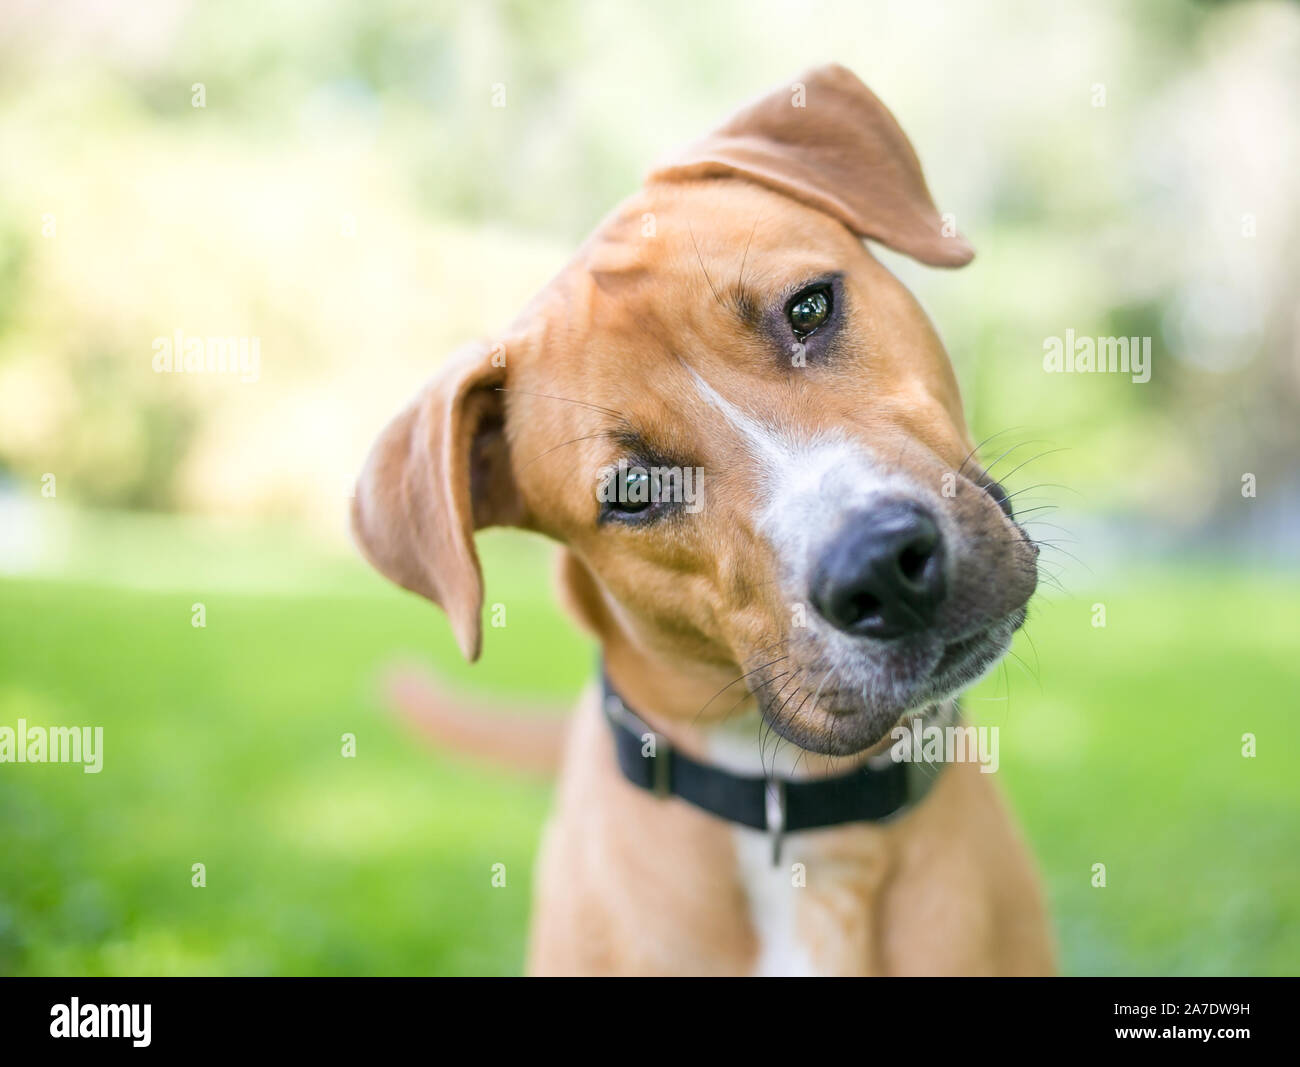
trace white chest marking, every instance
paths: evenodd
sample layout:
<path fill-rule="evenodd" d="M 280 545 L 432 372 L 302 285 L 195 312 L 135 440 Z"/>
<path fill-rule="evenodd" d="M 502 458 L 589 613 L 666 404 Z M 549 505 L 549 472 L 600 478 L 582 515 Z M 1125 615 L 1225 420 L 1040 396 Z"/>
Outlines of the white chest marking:
<path fill-rule="evenodd" d="M 739 876 L 749 902 L 751 922 L 759 943 L 759 952 L 752 974 L 756 977 L 796 976 L 807 977 L 818 975 L 810 954 L 798 935 L 799 895 L 806 891 L 794 885 L 792 853 L 798 835 L 791 835 L 784 843 L 781 863 L 774 867 L 771 861 L 771 839 L 767 833 L 737 826 L 733 833 Z"/>
<path fill-rule="evenodd" d="M 798 936 L 798 911 L 803 888 L 795 886 L 794 870 L 805 834 L 790 834 L 784 840 L 780 865 L 772 865 L 770 834 L 738 825 L 732 832 L 739 878 L 748 899 L 751 921 L 759 942 L 759 953 L 752 974 L 757 977 L 786 976 L 814 976 L 818 974 L 810 955 Z M 787 777 L 798 776 L 799 749 L 782 743 L 774 750 L 770 740 L 760 757 L 760 721 L 757 711 L 720 725 L 709 734 L 709 758 L 735 773 L 754 776 L 775 772 Z"/>

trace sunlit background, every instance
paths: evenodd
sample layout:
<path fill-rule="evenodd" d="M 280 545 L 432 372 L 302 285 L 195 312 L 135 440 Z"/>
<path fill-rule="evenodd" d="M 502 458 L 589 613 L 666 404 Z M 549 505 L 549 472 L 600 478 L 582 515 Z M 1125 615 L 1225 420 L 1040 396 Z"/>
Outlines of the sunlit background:
<path fill-rule="evenodd" d="M 0 763 L 0 973 L 513 973 L 521 970 L 532 861 L 549 789 L 424 748 L 383 706 L 374 679 L 392 661 L 423 661 L 473 696 L 558 708 L 589 679 L 594 652 L 552 603 L 549 545 L 506 531 L 483 536 L 488 600 L 509 605 L 508 627 L 488 630 L 483 662 L 464 667 L 440 613 L 386 585 L 353 554 L 344 525 L 352 483 L 376 431 L 454 346 L 504 326 L 659 155 L 815 62 L 851 66 L 892 109 L 918 149 L 936 198 L 979 251 L 971 268 L 940 273 L 880 252 L 923 301 L 953 354 L 975 436 L 1033 521 L 1045 548 L 1043 593 L 1010 661 L 969 699 L 972 719 L 1003 726 L 1000 779 L 1027 830 L 1051 897 L 1064 969 L 1073 973 L 1295 973 L 1300 967 L 1300 725 L 1300 198 L 1300 7 L 1289 3 L 1091 3 L 570 2 L 9 3 L 0 6 L 0 725 L 103 725 L 105 770 Z M 1152 377 L 1044 373 L 1044 340 L 1074 335 L 1151 337 Z M 155 339 L 184 335 L 257 338 L 256 377 L 155 373 Z M 357 736 L 357 758 L 341 757 L 342 734 Z"/>

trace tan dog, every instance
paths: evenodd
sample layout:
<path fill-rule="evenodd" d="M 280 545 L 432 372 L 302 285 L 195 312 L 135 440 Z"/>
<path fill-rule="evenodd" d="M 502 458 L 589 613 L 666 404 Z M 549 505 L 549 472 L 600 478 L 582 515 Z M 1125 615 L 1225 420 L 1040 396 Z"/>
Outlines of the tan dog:
<path fill-rule="evenodd" d="M 571 606 L 600 641 L 613 690 L 679 753 L 753 781 L 841 776 L 888 746 L 895 724 L 942 708 L 1003 655 L 1036 583 L 1036 548 L 1014 521 L 1005 494 L 976 466 L 951 365 L 920 305 L 863 245 L 868 237 L 934 266 L 961 266 L 974 254 L 960 237 L 946 234 L 909 141 L 881 103 L 850 71 L 831 65 L 759 101 L 652 173 L 643 189 L 616 209 L 505 335 L 459 353 L 380 436 L 357 488 L 353 527 L 367 558 L 389 578 L 444 607 L 464 655 L 478 657 L 483 586 L 472 534 L 486 525 L 509 525 L 543 533 L 564 545 L 562 578 Z M 621 772 L 596 690 L 585 698 L 569 731 L 558 798 L 540 860 L 529 968 L 541 974 L 1001 974 L 1050 972 L 1053 962 L 1044 909 L 1026 854 L 989 777 L 970 761 L 945 767 L 928 796 L 894 817 L 788 834 L 773 864 L 773 836 L 632 784 Z"/>

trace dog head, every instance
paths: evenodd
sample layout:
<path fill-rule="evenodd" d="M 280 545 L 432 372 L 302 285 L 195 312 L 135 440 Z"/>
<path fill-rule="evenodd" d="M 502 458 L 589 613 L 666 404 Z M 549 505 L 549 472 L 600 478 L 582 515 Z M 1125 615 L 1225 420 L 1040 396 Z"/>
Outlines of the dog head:
<path fill-rule="evenodd" d="M 810 751 L 848 755 L 876 744 L 899 718 L 967 687 L 1005 653 L 1036 584 L 1036 548 L 1015 522 L 1006 496 L 975 463 L 952 368 L 937 335 L 915 299 L 863 244 L 867 237 L 933 266 L 961 266 L 974 254 L 937 214 L 912 147 L 887 109 L 852 73 L 834 65 L 807 73 L 792 87 L 763 98 L 653 171 L 642 190 L 615 210 L 507 333 L 458 354 L 382 434 L 360 479 L 353 512 L 356 538 L 371 562 L 394 581 L 443 605 L 467 657 L 479 653 L 482 586 L 472 533 L 485 525 L 507 524 L 538 531 L 567 544 L 574 578 L 589 587 L 587 615 L 607 644 L 617 641 L 663 663 L 700 664 L 743 678 L 776 732 Z"/>

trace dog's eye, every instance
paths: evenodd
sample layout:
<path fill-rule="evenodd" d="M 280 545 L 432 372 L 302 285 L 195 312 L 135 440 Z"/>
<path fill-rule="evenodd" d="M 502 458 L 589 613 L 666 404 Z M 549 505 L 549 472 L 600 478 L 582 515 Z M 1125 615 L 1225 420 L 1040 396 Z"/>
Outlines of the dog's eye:
<path fill-rule="evenodd" d="M 618 497 L 613 503 L 619 510 L 631 513 L 643 511 L 651 505 L 651 479 L 648 472 L 639 469 L 626 471 L 618 480 Z"/>
<path fill-rule="evenodd" d="M 605 511 L 628 515 L 635 515 L 647 511 L 655 501 L 654 482 L 651 473 L 642 467 L 621 465 L 617 469 L 609 471 L 603 479 L 598 492 L 598 497 Z"/>
<path fill-rule="evenodd" d="M 804 292 L 796 296 L 787 311 L 787 318 L 796 336 L 802 340 L 810 335 L 828 320 L 831 310 L 831 299 L 830 290 L 826 285 Z"/>

